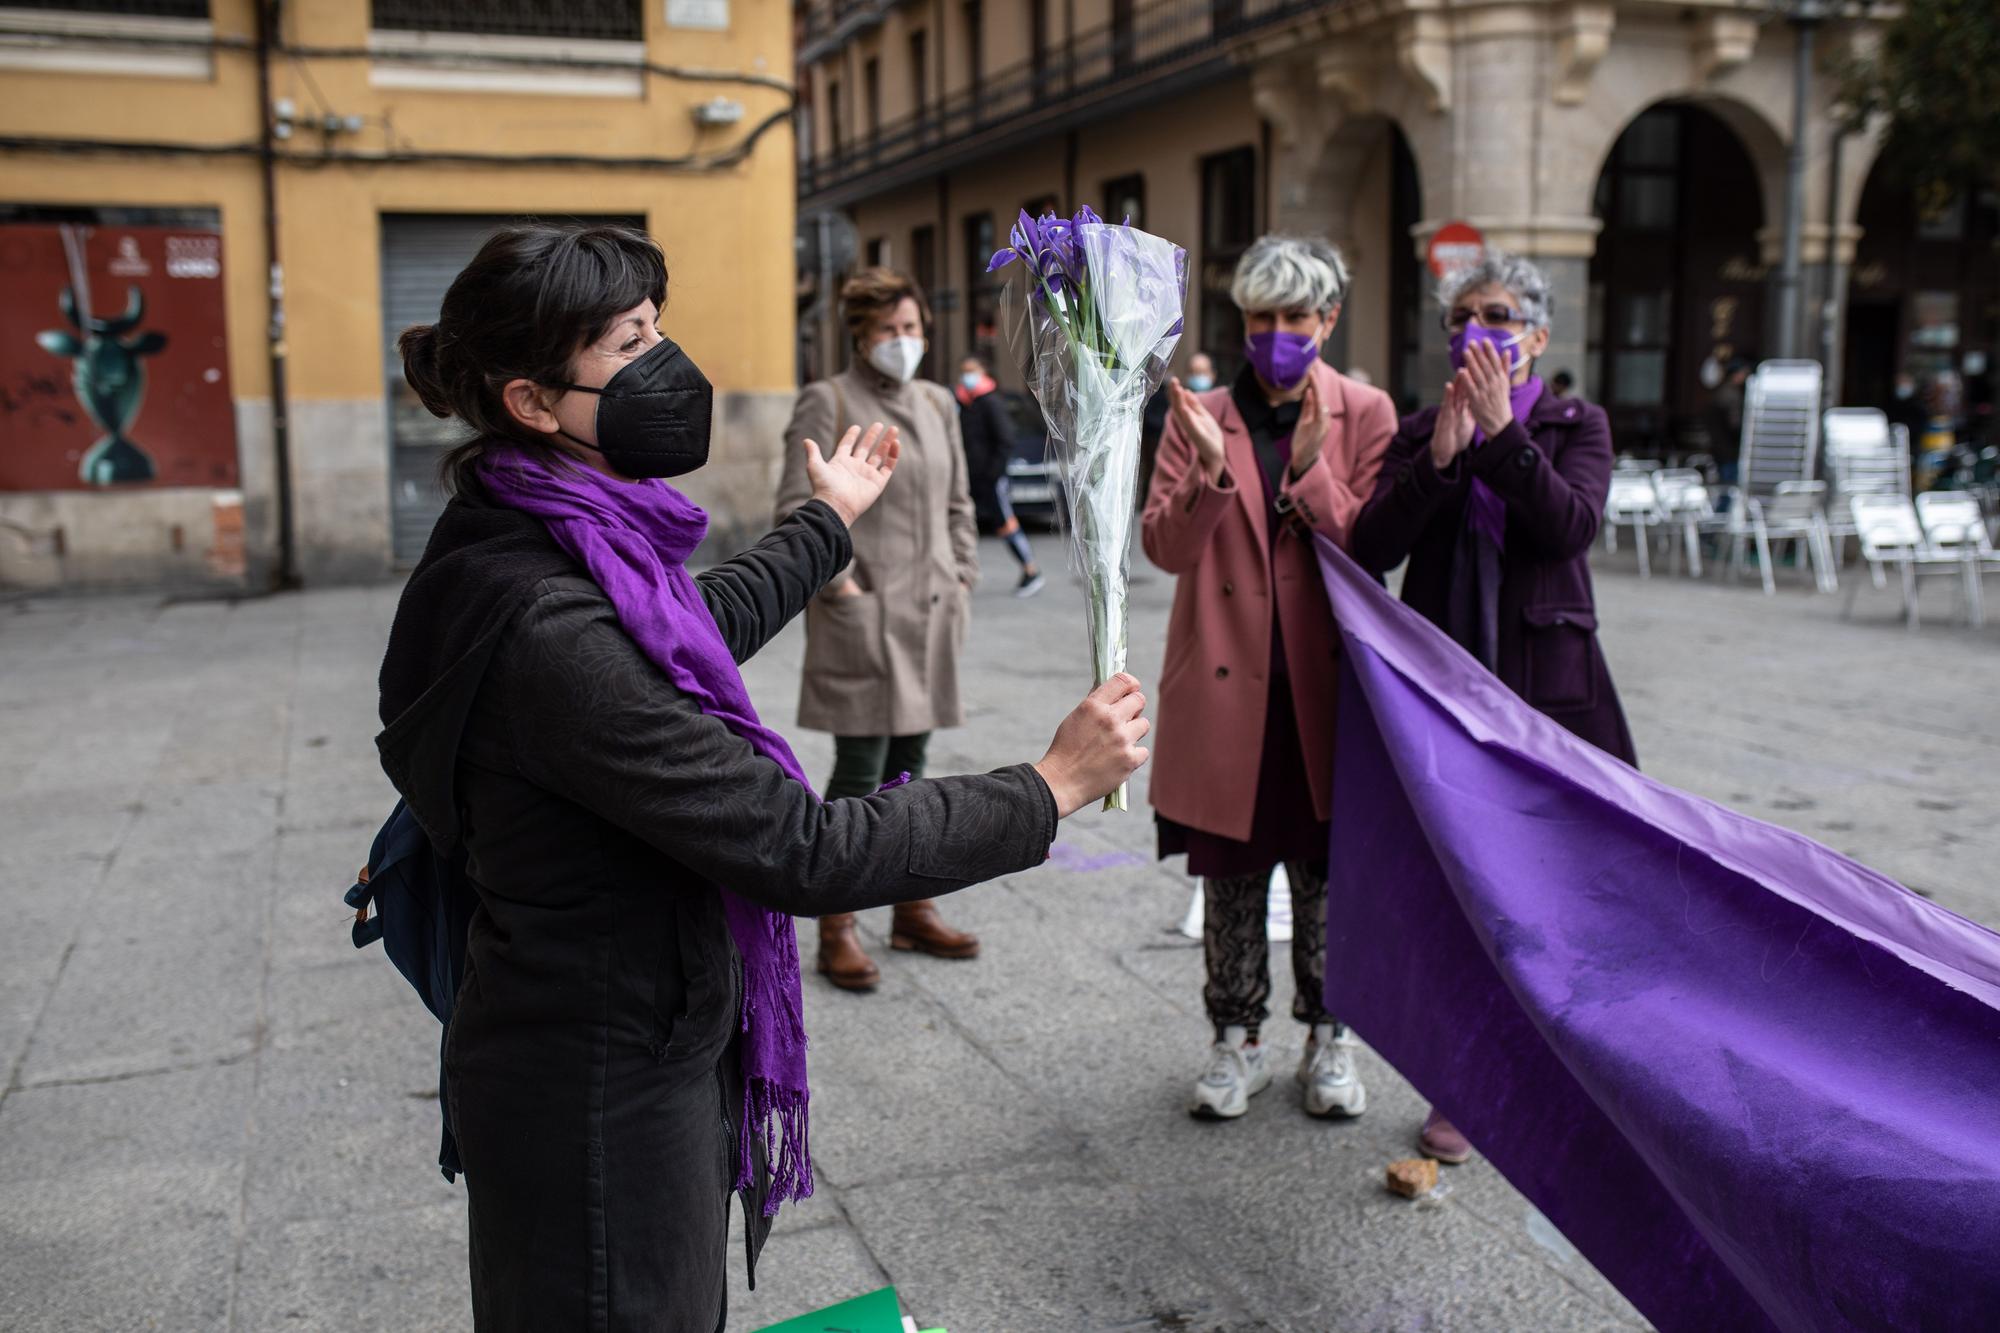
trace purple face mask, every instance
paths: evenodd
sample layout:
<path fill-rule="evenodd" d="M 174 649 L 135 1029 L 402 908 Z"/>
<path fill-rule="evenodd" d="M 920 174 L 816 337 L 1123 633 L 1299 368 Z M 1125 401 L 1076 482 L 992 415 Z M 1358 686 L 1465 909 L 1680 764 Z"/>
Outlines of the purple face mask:
<path fill-rule="evenodd" d="M 1254 369 L 1265 382 L 1277 389 L 1288 390 L 1297 385 L 1318 358 L 1319 350 L 1313 337 L 1284 331 L 1274 331 L 1246 336 L 1245 342 L 1246 354 Z"/>
<path fill-rule="evenodd" d="M 1454 369 L 1463 369 L 1470 344 L 1484 341 L 1498 351 L 1511 374 L 1526 360 L 1525 349 L 1521 347 L 1525 334 L 1510 334 L 1502 330 L 1490 329 L 1476 322 L 1469 322 L 1451 338 L 1449 345 L 1450 360 Z"/>

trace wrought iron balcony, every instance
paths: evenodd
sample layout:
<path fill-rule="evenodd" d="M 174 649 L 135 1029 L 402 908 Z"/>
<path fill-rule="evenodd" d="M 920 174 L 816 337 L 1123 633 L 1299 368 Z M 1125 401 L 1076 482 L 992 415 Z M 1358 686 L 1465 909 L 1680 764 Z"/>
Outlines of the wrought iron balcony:
<path fill-rule="evenodd" d="M 834 207 L 1099 116 L 1227 76 L 1232 69 L 1228 45 L 1343 0 L 1158 0 L 1021 62 L 989 73 L 935 104 L 829 148 L 802 155 L 798 190 L 802 210 Z M 840 9 L 876 11 L 891 0 L 825 0 L 814 8 L 832 19 Z M 839 48 L 835 26 L 818 45 L 823 55 Z M 800 64 L 815 45 L 809 38 Z"/>

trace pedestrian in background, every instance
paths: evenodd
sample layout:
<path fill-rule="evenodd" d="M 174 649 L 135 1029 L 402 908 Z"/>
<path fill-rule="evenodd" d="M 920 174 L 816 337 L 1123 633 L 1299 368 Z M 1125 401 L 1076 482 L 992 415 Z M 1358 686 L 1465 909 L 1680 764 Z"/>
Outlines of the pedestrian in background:
<path fill-rule="evenodd" d="M 1046 583 L 1012 503 L 1008 465 L 1014 457 L 1016 444 L 1006 404 L 984 362 L 970 355 L 963 360 L 954 394 L 959 404 L 961 433 L 976 514 L 983 510 L 994 515 L 994 531 L 1007 545 L 1021 570 L 1014 596 L 1028 598 L 1041 591 Z"/>
<path fill-rule="evenodd" d="M 1490 251 L 1476 264 L 1448 275 L 1440 290 L 1454 373 L 1441 404 L 1402 420 L 1369 501 L 1354 524 L 1350 553 L 1364 568 L 1380 576 L 1408 559 L 1401 598 L 1449 634 L 1527 702 L 1579 736 L 1629 763 L 1637 763 L 1630 736 L 1598 639 L 1588 555 L 1599 530 L 1613 465 L 1612 436 L 1602 407 L 1548 391 L 1532 367 L 1549 343 L 1552 300 L 1548 280 L 1538 267 L 1519 257 Z M 1447 1119 L 1432 1109 L 1418 1137 L 1422 1151 L 1441 1162 L 1464 1162 L 1472 1148 Z"/>
<path fill-rule="evenodd" d="M 1354 1069 L 1354 1039 L 1323 1003 L 1337 634 L 1313 545 L 1317 533 L 1344 545 L 1396 425 L 1389 396 L 1349 380 L 1319 358 L 1345 297 L 1349 275 L 1337 250 L 1322 241 L 1268 235 L 1249 247 L 1235 271 L 1231 295 L 1244 314 L 1246 364 L 1229 386 L 1196 395 L 1177 380 L 1142 521 L 1143 548 L 1158 567 L 1178 577 L 1160 686 L 1158 762 L 1152 788 L 1161 857 L 1186 853 L 1189 873 L 1204 879 L 1205 1004 L 1214 1039 L 1189 1107 L 1197 1116 L 1233 1119 L 1272 1078 L 1261 1034 L 1270 988 L 1265 906 L 1275 867 L 1285 866 L 1293 905 L 1294 1015 L 1310 1032 L 1297 1074 L 1309 1114 L 1353 1116 L 1365 1110 L 1365 1090 Z"/>
<path fill-rule="evenodd" d="M 931 314 L 915 281 L 888 268 L 865 268 L 845 283 L 840 296 L 854 361 L 848 370 L 802 389 L 786 434 L 788 446 L 776 507 L 782 520 L 812 496 L 802 441 L 837 441 L 851 424 L 880 421 L 900 430 L 901 460 L 881 500 L 852 526 L 853 561 L 809 604 L 798 724 L 835 736 L 836 757 L 826 799 L 869 794 L 905 773 L 921 779 L 931 732 L 963 723 L 958 674 L 977 569 L 977 535 L 957 403 L 943 385 L 917 379 Z M 978 955 L 978 939 L 946 925 L 928 898 L 897 903 L 892 916 L 891 947 L 960 960 Z M 872 990 L 880 973 L 860 943 L 853 913 L 822 916 L 817 969 L 843 990 Z"/>

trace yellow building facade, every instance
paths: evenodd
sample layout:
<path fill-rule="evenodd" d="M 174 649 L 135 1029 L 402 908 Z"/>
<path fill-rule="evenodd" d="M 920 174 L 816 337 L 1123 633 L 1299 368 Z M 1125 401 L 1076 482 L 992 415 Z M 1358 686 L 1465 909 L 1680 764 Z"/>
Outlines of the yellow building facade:
<path fill-rule="evenodd" d="M 717 541 L 733 540 L 766 521 L 794 384 L 792 32 L 788 8 L 774 0 L 583 0 L 567 6 L 498 6 L 407 0 L 323 0 L 265 6 L 246 0 L 128 2 L 0 11 L 0 274 L 16 307 L 0 355 L 0 501 L 0 583 L 20 587 L 186 583 L 246 586 L 379 578 L 412 561 L 440 503 L 429 468 L 450 432 L 411 408 L 392 343 L 398 324 L 432 318 L 443 286 L 493 228 L 518 217 L 634 219 L 661 241 L 672 277 L 663 325 L 716 384 L 714 461 L 688 488 L 713 514 Z M 125 472 L 92 463 L 122 430 L 145 460 Z M 105 389 L 135 367 L 148 375 L 138 402 Z M 147 311 L 136 329 L 117 330 L 130 293 Z M 90 298 L 68 323 L 58 290 Z"/>

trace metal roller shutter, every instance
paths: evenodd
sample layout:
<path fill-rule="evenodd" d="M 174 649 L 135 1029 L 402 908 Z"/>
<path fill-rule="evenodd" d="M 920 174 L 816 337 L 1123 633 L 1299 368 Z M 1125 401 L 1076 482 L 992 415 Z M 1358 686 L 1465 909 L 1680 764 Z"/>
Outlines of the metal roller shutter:
<path fill-rule="evenodd" d="M 398 566 L 413 566 L 421 555 L 445 502 L 436 477 L 440 453 L 465 437 L 459 422 L 435 419 L 424 407 L 405 381 L 396 339 L 412 324 L 435 322 L 448 287 L 488 237 L 510 220 L 490 215 L 382 215 L 381 225 L 383 348 L 390 449 L 393 552 Z"/>

